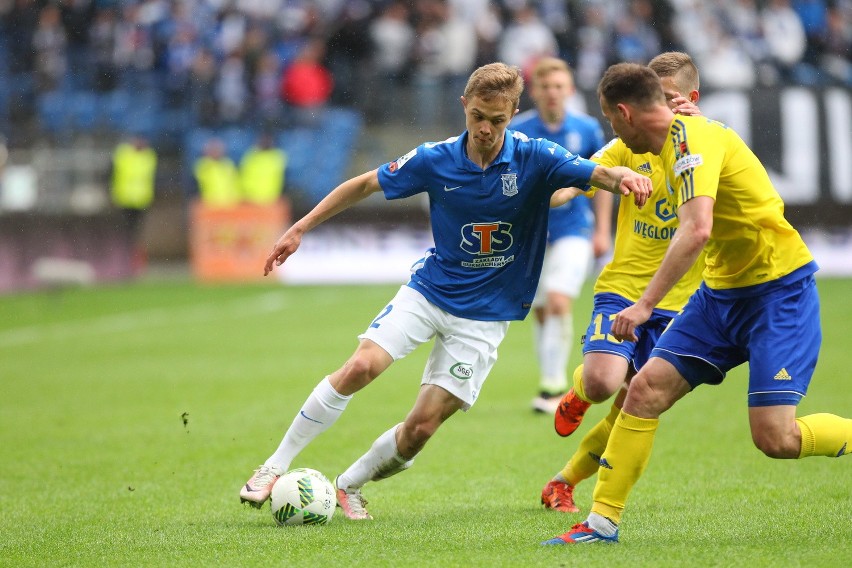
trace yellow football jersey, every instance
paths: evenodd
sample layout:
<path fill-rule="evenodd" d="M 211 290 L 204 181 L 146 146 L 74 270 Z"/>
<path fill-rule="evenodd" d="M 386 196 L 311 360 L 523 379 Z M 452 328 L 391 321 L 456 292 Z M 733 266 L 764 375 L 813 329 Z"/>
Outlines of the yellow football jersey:
<path fill-rule="evenodd" d="M 784 217 L 784 204 L 760 161 L 736 133 L 721 123 L 702 117 L 676 115 L 670 125 L 669 136 L 660 154 L 666 169 L 670 205 L 675 211 L 682 203 L 697 196 L 709 196 L 715 200 L 712 233 L 705 248 L 706 260 L 704 279 L 708 287 L 715 289 L 741 288 L 778 279 L 814 260 L 799 234 Z"/>
<path fill-rule="evenodd" d="M 637 301 L 658 269 L 677 227 L 677 219 L 668 199 L 665 171 L 659 157 L 649 153 L 638 155 L 630 151 L 620 139 L 614 139 L 595 154 L 591 159 L 602 166 L 625 166 L 652 179 L 653 191 L 642 209 L 637 208 L 631 198 L 622 198 L 618 208 L 613 259 L 603 268 L 595 284 L 594 293 L 615 293 L 633 301 Z M 704 265 L 702 256 L 692 268 L 656 307 L 661 309 L 679 311 L 700 283 Z"/>

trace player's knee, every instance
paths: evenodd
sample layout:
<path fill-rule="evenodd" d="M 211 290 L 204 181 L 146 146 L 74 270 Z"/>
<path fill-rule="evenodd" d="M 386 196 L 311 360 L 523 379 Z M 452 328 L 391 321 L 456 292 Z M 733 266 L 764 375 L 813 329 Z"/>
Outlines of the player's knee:
<path fill-rule="evenodd" d="M 671 405 L 664 404 L 663 399 L 658 391 L 654 389 L 645 377 L 640 373 L 631 380 L 626 399 L 624 403 L 624 410 L 629 413 L 637 416 L 648 417 L 657 417 Z"/>
<path fill-rule="evenodd" d="M 568 317 L 571 313 L 571 299 L 567 295 L 553 293 L 548 296 L 548 303 L 547 310 L 550 315 L 561 317 Z"/>
<path fill-rule="evenodd" d="M 345 381 L 349 383 L 356 383 L 362 386 L 368 383 L 379 374 L 372 358 L 365 354 L 360 353 L 356 353 L 347 361 L 342 369 Z"/>
<path fill-rule="evenodd" d="M 584 393 L 589 400 L 598 403 L 605 401 L 613 395 L 624 382 L 624 376 L 612 377 L 605 373 L 585 365 L 583 372 L 583 385 Z"/>
<path fill-rule="evenodd" d="M 776 459 L 794 459 L 798 458 L 801 448 L 801 442 L 793 436 L 789 435 L 763 431 L 756 432 L 752 431 L 752 438 L 756 447 L 768 457 Z"/>

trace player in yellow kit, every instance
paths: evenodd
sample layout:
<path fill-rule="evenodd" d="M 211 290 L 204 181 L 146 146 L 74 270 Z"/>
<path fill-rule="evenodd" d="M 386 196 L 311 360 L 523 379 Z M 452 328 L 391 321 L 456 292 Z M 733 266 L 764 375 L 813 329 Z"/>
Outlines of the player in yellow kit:
<path fill-rule="evenodd" d="M 736 133 L 722 124 L 705 118 L 677 116 L 667 106 L 658 76 L 648 67 L 623 62 L 607 69 L 597 89 L 602 110 L 617 134 L 632 151 L 657 153 L 665 165 L 670 206 L 678 213 L 679 227 L 659 268 L 638 301 L 615 316 L 611 331 L 617 339 L 636 340 L 635 329 L 647 320 L 656 306 L 703 252 L 707 253 L 704 281 L 658 341 L 649 360 L 630 382 L 623 408 L 614 425 L 600 464 L 592 509 L 586 521 L 544 544 L 564 544 L 617 541 L 620 521 L 628 495 L 647 465 L 661 414 L 698 385 L 721 383 L 727 371 L 749 361 L 748 405 L 751 436 L 756 446 L 770 458 L 793 459 L 814 456 L 840 457 L 852 452 L 852 420 L 824 412 L 796 418 L 796 407 L 808 388 L 817 360 L 821 339 L 818 296 L 814 278 L 817 265 L 797 231 L 783 218 L 784 205 L 759 160 Z"/>
<path fill-rule="evenodd" d="M 574 386 L 562 399 L 555 415 L 556 432 L 565 437 L 574 432 L 591 404 L 603 402 L 619 391 L 608 415 L 589 430 L 568 462 L 542 489 L 541 502 L 547 508 L 564 512 L 579 512 L 573 500 L 574 487 L 581 481 L 595 474 L 614 422 L 624 398 L 623 385 L 647 360 L 661 333 L 699 285 L 704 264 L 700 259 L 656 307 L 651 318 L 638 329 L 636 342 L 620 341 L 609 332 L 614 315 L 637 301 L 657 270 L 677 227 L 677 218 L 667 199 L 666 178 L 660 158 L 652 153 L 635 154 L 617 137 L 590 159 L 605 166 L 626 166 L 651 178 L 654 189 L 646 207 L 638 209 L 626 200 L 621 202 L 617 217 L 617 228 L 613 258 L 603 269 L 594 286 L 594 305 L 590 323 L 583 340 L 583 363 L 574 371 Z M 649 65 L 661 78 L 669 107 L 679 114 L 698 114 L 699 84 L 698 71 L 689 55 L 681 52 L 666 52 L 655 57 Z"/>

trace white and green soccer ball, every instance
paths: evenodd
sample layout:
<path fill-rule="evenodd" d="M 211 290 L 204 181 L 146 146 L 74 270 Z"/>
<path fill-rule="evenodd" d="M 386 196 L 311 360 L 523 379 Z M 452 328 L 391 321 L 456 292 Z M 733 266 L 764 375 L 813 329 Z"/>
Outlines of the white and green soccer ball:
<path fill-rule="evenodd" d="M 278 525 L 323 525 L 328 523 L 332 518 L 336 505 L 336 497 L 333 485 L 323 474 L 316 470 L 305 468 L 291 470 L 284 474 L 275 482 L 271 494 L 271 511 L 274 519 Z"/>

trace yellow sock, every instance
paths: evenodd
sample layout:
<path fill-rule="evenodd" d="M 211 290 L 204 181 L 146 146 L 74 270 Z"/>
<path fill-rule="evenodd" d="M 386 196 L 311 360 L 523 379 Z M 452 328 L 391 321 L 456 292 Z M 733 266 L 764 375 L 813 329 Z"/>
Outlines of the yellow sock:
<path fill-rule="evenodd" d="M 576 451 L 560 473 L 571 486 L 575 485 L 593 475 L 598 471 L 600 457 L 604 452 L 614 424 L 620 412 L 620 408 L 613 404 L 608 415 L 600 421 L 585 435 Z"/>
<path fill-rule="evenodd" d="M 795 419 L 801 429 L 802 445 L 800 452 L 799 459 L 812 456 L 839 457 L 846 454 L 852 453 L 852 419 L 843 418 L 832 414 L 824 413 L 818 413 Z"/>
<path fill-rule="evenodd" d="M 619 522 L 628 496 L 633 486 L 642 474 L 649 460 L 659 419 L 646 419 L 630 415 L 622 411 L 616 420 L 603 456 L 598 474 L 598 480 L 593 495 L 594 504 L 591 511 L 608 518 L 615 523 Z"/>
<path fill-rule="evenodd" d="M 573 371 L 573 390 L 577 397 L 586 402 L 595 403 L 588 399 L 585 393 L 582 380 L 583 370 L 583 364 L 581 364 Z"/>

